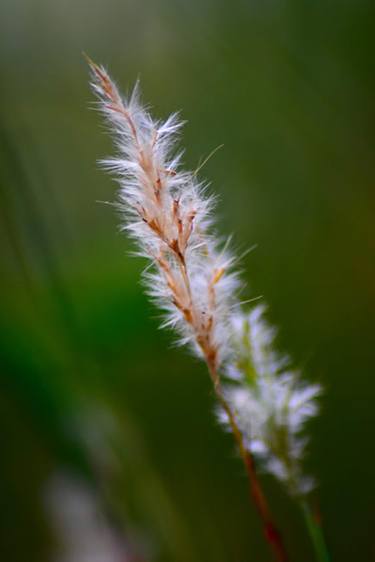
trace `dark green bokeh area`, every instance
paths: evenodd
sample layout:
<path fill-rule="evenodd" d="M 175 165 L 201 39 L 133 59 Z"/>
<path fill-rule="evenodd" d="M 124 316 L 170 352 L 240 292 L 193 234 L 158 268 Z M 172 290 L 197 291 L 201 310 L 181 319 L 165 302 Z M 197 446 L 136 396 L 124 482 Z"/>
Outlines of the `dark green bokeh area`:
<path fill-rule="evenodd" d="M 179 109 L 188 123 L 184 128 L 185 166 L 193 169 L 216 145 L 225 144 L 201 170 L 219 196 L 218 227 L 222 233 L 233 233 L 239 253 L 257 243 L 257 248 L 243 259 L 244 299 L 263 295 L 270 306 L 269 319 L 280 327 L 279 342 L 309 378 L 326 386 L 320 417 L 310 425 L 311 445 L 306 467 L 319 479 L 318 499 L 333 562 L 374 560 L 374 448 L 375 395 L 374 368 L 375 251 L 374 223 L 375 83 L 375 3 L 370 0 L 232 0 L 63 0 L 3 0 L 0 7 L 0 217 L 1 259 L 0 352 L 1 378 L 0 550 L 2 560 L 40 562 L 55 560 L 62 547 L 47 497 L 57 475 L 67 475 L 91 491 L 112 529 L 146 562 L 263 562 L 271 559 L 252 505 L 248 504 L 246 480 L 230 439 L 215 422 L 213 393 L 204 367 L 184 350 L 172 347 L 173 336 L 158 330 L 159 314 L 148 302 L 139 281 L 144 262 L 128 256 L 131 246 L 120 232 L 114 207 L 99 202 L 115 201 L 116 184 L 97 168 L 96 161 L 113 150 L 98 115 L 94 112 L 82 50 L 107 67 L 125 91 L 140 75 L 144 96 L 159 117 Z M 285 536 L 292 562 L 313 562 L 313 554 L 300 513 L 276 482 L 265 476 L 264 487 Z M 87 562 L 66 557 L 63 562 Z"/>

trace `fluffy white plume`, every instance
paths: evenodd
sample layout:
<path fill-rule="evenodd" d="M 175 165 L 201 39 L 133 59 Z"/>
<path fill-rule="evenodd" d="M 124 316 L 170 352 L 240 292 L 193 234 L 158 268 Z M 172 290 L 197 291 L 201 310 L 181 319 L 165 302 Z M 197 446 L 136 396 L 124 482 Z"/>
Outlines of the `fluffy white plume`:
<path fill-rule="evenodd" d="M 123 227 L 136 242 L 140 254 L 151 260 L 154 267 L 144 275 L 149 294 L 166 313 L 165 326 L 170 326 L 177 330 L 183 343 L 189 343 L 196 353 L 205 359 L 211 371 L 215 372 L 230 354 L 228 343 L 228 318 L 238 283 L 236 276 L 229 271 L 234 260 L 226 251 L 222 251 L 211 230 L 212 223 L 211 214 L 214 199 L 206 194 L 206 186 L 197 180 L 196 174 L 180 170 L 181 154 L 174 155 L 173 150 L 182 124 L 175 113 L 165 121 L 154 120 L 145 106 L 141 105 L 138 84 L 129 99 L 124 99 L 104 69 L 90 61 L 93 79 L 93 88 L 100 100 L 99 106 L 110 124 L 117 150 L 117 156 L 102 162 L 107 169 L 115 173 L 120 185 L 120 207 L 124 220 Z"/>
<path fill-rule="evenodd" d="M 301 462 L 305 441 L 301 434 L 305 421 L 317 413 L 316 398 L 320 391 L 319 385 L 302 385 L 298 373 L 283 371 L 289 361 L 273 350 L 274 331 L 263 320 L 263 307 L 256 307 L 247 316 L 240 312 L 238 304 L 234 305 L 239 282 L 237 276 L 230 271 L 234 260 L 213 236 L 211 214 L 214 199 L 206 194 L 206 186 L 197 180 L 196 174 L 182 171 L 180 167 L 181 154 L 174 154 L 175 143 L 182 124 L 175 113 L 165 121 L 154 120 L 146 107 L 141 104 L 138 84 L 129 99 L 123 98 L 104 69 L 89 60 L 93 79 L 92 86 L 99 99 L 99 107 L 106 117 L 115 140 L 117 156 L 103 161 L 103 165 L 117 176 L 120 187 L 120 207 L 124 221 L 123 228 L 136 242 L 139 254 L 149 259 L 153 267 L 144 274 L 149 294 L 166 313 L 164 324 L 178 331 L 181 343 L 188 343 L 198 355 L 206 361 L 221 405 L 226 413 L 221 416 L 231 427 L 241 450 L 243 437 L 249 451 L 261 458 L 266 469 L 288 485 L 292 493 L 305 493 L 313 483 L 302 475 Z M 220 372 L 237 381 L 222 393 Z M 242 436 L 235 427 L 237 422 Z"/>
<path fill-rule="evenodd" d="M 275 330 L 269 327 L 263 317 L 265 306 L 259 305 L 246 315 L 240 313 L 232 318 L 234 344 L 237 350 L 235 362 L 230 366 L 227 374 L 238 382 L 226 388 L 226 397 L 234 412 L 248 448 L 262 461 L 264 469 L 285 483 L 292 494 L 305 494 L 314 486 L 313 480 L 303 474 L 301 462 L 307 441 L 303 433 L 305 422 L 317 414 L 317 398 L 321 391 L 320 385 L 301 383 L 299 373 L 286 370 L 288 359 L 279 355 L 274 348 Z M 221 416 L 225 423 L 227 417 Z"/>

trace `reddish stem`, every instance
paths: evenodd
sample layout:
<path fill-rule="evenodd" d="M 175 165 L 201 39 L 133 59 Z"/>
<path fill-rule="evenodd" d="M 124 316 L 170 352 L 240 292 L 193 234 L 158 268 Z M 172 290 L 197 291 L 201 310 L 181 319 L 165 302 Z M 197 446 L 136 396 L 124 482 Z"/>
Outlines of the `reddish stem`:
<path fill-rule="evenodd" d="M 288 562 L 288 556 L 285 549 L 281 535 L 276 526 L 271 515 L 269 507 L 256 472 L 254 460 L 252 455 L 245 447 L 242 434 L 232 411 L 224 397 L 219 377 L 215 368 L 209 365 L 210 375 L 214 385 L 216 395 L 219 402 L 226 414 L 236 442 L 249 479 L 250 496 L 254 503 L 259 516 L 262 522 L 264 535 L 273 552 L 276 562 Z"/>

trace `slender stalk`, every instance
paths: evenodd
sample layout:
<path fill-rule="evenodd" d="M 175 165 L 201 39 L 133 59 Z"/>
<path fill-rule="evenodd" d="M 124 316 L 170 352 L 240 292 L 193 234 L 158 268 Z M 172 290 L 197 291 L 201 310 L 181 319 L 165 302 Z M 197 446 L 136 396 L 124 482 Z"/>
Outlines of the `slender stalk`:
<path fill-rule="evenodd" d="M 331 560 L 327 547 L 322 529 L 319 523 L 313 513 L 310 506 L 306 500 L 301 500 L 301 506 L 307 528 L 314 547 L 316 558 L 318 562 L 331 562 Z"/>
<path fill-rule="evenodd" d="M 252 455 L 245 446 L 242 434 L 239 428 L 234 415 L 224 396 L 219 376 L 215 368 L 208 363 L 210 375 L 213 382 L 216 396 L 220 404 L 226 413 L 237 445 L 248 476 L 250 491 L 250 497 L 254 503 L 257 511 L 262 523 L 264 535 L 274 555 L 275 559 L 279 562 L 288 562 L 288 557 L 281 535 L 276 526 L 271 515 L 269 507 L 256 472 L 255 464 Z"/>

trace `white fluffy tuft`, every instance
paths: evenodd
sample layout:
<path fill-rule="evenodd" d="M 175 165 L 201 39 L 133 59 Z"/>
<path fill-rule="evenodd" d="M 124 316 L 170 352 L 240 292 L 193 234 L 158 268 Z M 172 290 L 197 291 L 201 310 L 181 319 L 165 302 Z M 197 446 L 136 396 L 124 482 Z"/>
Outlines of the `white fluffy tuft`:
<path fill-rule="evenodd" d="M 286 357 L 280 356 L 274 348 L 275 329 L 269 327 L 264 318 L 265 307 L 259 304 L 248 315 L 238 314 L 232 319 L 233 337 L 237 351 L 237 358 L 228 371 L 228 376 L 238 382 L 226 387 L 226 397 L 235 414 L 249 450 L 260 459 L 264 469 L 286 484 L 290 492 L 297 495 L 305 494 L 313 488 L 315 480 L 303 474 L 302 461 L 308 439 L 303 433 L 306 421 L 318 413 L 317 397 L 322 393 L 320 385 L 303 383 L 298 372 L 286 370 L 289 361 Z"/>

